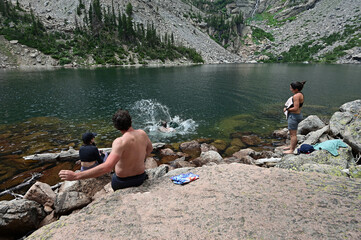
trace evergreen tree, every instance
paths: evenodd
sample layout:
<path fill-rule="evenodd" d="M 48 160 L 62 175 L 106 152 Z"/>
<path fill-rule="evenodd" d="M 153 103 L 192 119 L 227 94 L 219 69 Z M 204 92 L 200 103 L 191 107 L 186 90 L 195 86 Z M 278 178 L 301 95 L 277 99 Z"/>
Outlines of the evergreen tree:
<path fill-rule="evenodd" d="M 131 17 L 133 13 L 133 8 L 131 3 L 129 2 L 127 5 L 126 10 L 126 14 L 129 16 L 127 17 Z"/>

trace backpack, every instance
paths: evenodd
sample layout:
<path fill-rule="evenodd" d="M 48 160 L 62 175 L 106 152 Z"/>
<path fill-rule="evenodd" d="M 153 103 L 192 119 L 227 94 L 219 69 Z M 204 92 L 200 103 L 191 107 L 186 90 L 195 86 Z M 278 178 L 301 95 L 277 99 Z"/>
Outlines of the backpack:
<path fill-rule="evenodd" d="M 303 144 L 300 146 L 301 147 L 297 149 L 298 154 L 302 154 L 301 153 L 305 154 L 309 154 L 313 152 L 314 151 L 315 151 L 314 147 L 311 145 L 307 144 Z"/>

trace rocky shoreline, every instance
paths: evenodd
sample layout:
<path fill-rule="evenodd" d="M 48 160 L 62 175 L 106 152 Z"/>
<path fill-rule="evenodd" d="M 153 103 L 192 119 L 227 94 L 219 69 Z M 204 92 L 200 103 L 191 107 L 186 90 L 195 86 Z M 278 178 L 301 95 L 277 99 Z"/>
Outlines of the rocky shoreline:
<path fill-rule="evenodd" d="M 179 151 L 175 151 L 161 143 L 153 144 L 153 154 L 145 162 L 149 179 L 145 182 L 143 187 L 113 192 L 110 186 L 110 174 L 94 179 L 66 182 L 52 188 L 47 184 L 38 182 L 31 187 L 22 199 L 0 202 L 0 233 L 10 239 L 22 236 L 38 228 L 49 224 L 50 228 L 54 229 L 68 219 L 72 219 L 74 215 L 88 214 L 89 210 L 103 202 L 118 201 L 113 198 L 122 194 L 141 191 L 151 193 L 165 182 L 171 176 L 191 171 L 211 177 L 207 171 L 227 171 L 231 168 L 247 169 L 247 171 L 260 171 L 264 175 L 266 170 L 257 170 L 247 167 L 241 167 L 248 165 L 261 169 L 286 169 L 271 171 L 276 175 L 289 173 L 296 179 L 303 176 L 312 177 L 312 173 L 317 175 L 319 179 L 326 179 L 334 183 L 341 181 L 354 186 L 361 183 L 357 178 L 361 178 L 361 166 L 357 164 L 361 155 L 361 135 L 360 131 L 361 121 L 361 99 L 341 105 L 340 111 L 334 113 L 328 125 L 324 123 L 316 116 L 310 116 L 301 122 L 298 132 L 299 145 L 304 144 L 314 144 L 334 139 L 341 139 L 348 144 L 347 148 L 338 149 L 339 156 L 334 156 L 325 150 L 319 150 L 310 154 L 290 155 L 283 156 L 282 147 L 277 147 L 272 151 L 265 151 L 259 152 L 249 148 L 238 150 L 232 156 L 223 158 L 220 153 L 225 151 L 224 143 L 220 142 L 206 143 L 201 140 L 181 143 L 178 147 Z M 33 235 L 29 239 L 39 239 L 49 227 L 43 227 Z M 274 132 L 274 135 L 280 138 L 287 138 L 287 129 L 282 129 Z M 214 178 L 219 180 L 217 191 L 225 187 L 220 179 Z M 248 142 L 249 138 L 241 138 L 233 143 Z M 311 175 L 294 174 L 294 171 L 303 172 L 310 172 Z M 352 195 L 347 187 L 344 192 Z M 69 217 L 60 217 L 70 213 Z M 325 176 L 333 176 L 332 180 Z M 55 235 L 51 236 L 56 239 Z"/>

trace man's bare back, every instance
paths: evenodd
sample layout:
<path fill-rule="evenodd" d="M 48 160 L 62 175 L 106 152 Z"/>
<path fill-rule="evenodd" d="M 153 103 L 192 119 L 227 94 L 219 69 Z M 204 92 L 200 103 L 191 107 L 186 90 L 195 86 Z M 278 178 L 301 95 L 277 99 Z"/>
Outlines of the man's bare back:
<path fill-rule="evenodd" d="M 131 128 L 121 137 L 114 140 L 112 148 L 112 152 L 109 158 L 112 154 L 116 155 L 115 157 L 119 159 L 115 166 L 115 172 L 118 177 L 127 177 L 136 175 L 141 174 L 145 171 L 144 165 L 144 161 L 149 153 L 151 147 L 151 143 L 146 133 L 142 130 L 135 130 Z"/>

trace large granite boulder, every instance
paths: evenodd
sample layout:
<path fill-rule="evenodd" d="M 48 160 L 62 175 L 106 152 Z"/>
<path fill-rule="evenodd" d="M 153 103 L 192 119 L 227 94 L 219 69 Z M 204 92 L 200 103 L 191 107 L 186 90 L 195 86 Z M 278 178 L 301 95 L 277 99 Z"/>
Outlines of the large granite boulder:
<path fill-rule="evenodd" d="M 343 112 L 348 112 L 356 114 L 359 114 L 361 111 L 361 99 L 357 99 L 359 100 L 352 101 L 344 104 L 340 107 L 340 111 Z"/>
<path fill-rule="evenodd" d="M 298 134 L 305 135 L 309 133 L 310 132 L 318 130 L 323 128 L 324 126 L 325 128 L 325 123 L 315 115 L 311 115 L 307 117 L 307 118 L 300 122 L 300 123 L 298 126 Z"/>
<path fill-rule="evenodd" d="M 96 193 L 103 190 L 104 186 L 108 184 L 111 180 L 110 177 L 110 173 L 99 177 L 81 180 L 73 181 L 65 181 L 59 189 L 59 193 L 56 197 L 54 205 L 56 214 L 61 215 L 70 213 L 75 210 L 79 209 L 89 204 Z"/>
<path fill-rule="evenodd" d="M 181 144 L 180 145 L 180 150 L 185 153 L 189 154 L 192 158 L 195 158 L 199 156 L 201 152 L 201 144 L 200 146 L 199 142 L 192 140 L 194 141 L 189 142 L 185 142 Z"/>
<path fill-rule="evenodd" d="M 92 178 L 74 181 L 65 181 L 62 185 L 59 190 L 59 193 L 64 192 L 81 192 L 85 194 L 90 198 L 91 198 L 95 195 L 94 194 L 103 189 L 103 187 L 111 181 L 111 177 L 109 173 L 104 175 L 96 178 Z"/>
<path fill-rule="evenodd" d="M 0 201 L 0 238 L 8 238 L 12 239 L 18 238 L 24 235 L 30 231 L 35 230 L 38 226 L 41 221 L 45 216 L 42 206 L 37 202 L 25 199 L 20 200 Z"/>
<path fill-rule="evenodd" d="M 214 146 L 206 143 L 202 143 L 201 146 L 201 152 L 205 152 L 213 150 L 211 151 L 217 151 L 217 148 Z"/>
<path fill-rule="evenodd" d="M 361 153 L 361 114 L 358 114 L 356 118 L 349 124 L 345 127 L 345 129 L 343 133 L 344 141 L 345 142 L 352 147 L 353 150 L 358 153 Z"/>
<path fill-rule="evenodd" d="M 350 147 L 346 148 L 339 148 L 338 150 L 339 156 L 334 156 L 326 150 L 317 150 L 309 154 L 291 155 L 285 155 L 281 160 L 275 167 L 287 169 L 291 170 L 311 172 L 322 172 L 328 174 L 339 175 L 343 175 L 342 170 L 355 166 L 354 158 Z"/>
<path fill-rule="evenodd" d="M 321 129 L 308 133 L 305 137 L 305 139 L 303 143 L 304 144 L 314 145 L 315 144 L 319 141 L 321 137 L 329 132 L 329 126 L 327 125 Z"/>
<path fill-rule="evenodd" d="M 185 157 L 180 157 L 182 158 L 179 158 L 175 160 L 168 163 L 171 167 L 176 168 L 193 167 L 195 167 L 195 164 L 189 162 L 185 160 Z"/>
<path fill-rule="evenodd" d="M 174 160 L 178 158 L 178 156 L 173 150 L 169 148 L 164 148 L 166 149 L 161 149 L 160 152 L 160 162 L 163 163 L 167 163 Z"/>
<path fill-rule="evenodd" d="M 232 156 L 240 160 L 238 161 L 245 164 L 254 164 L 255 159 L 252 157 L 250 156 L 254 156 L 256 153 L 257 152 L 252 149 L 248 148 L 247 149 L 243 149 L 233 154 Z"/>
<path fill-rule="evenodd" d="M 74 210 L 80 209 L 89 204 L 92 200 L 89 196 L 82 192 L 72 191 L 66 191 L 58 194 L 54 205 L 55 207 L 55 213 L 58 215 L 62 215 L 70 213 Z"/>
<path fill-rule="evenodd" d="M 332 116 L 329 123 L 330 127 L 330 132 L 332 136 L 337 137 L 342 137 L 343 131 L 344 133 L 345 128 L 353 119 L 353 114 L 349 112 L 335 112 Z"/>
<path fill-rule="evenodd" d="M 206 165 L 210 163 L 214 163 L 219 164 L 222 160 L 223 159 L 221 155 L 216 151 L 208 151 L 206 152 L 202 152 L 200 156 L 192 161 L 192 163 L 199 167 L 205 165 Z"/>
<path fill-rule="evenodd" d="M 345 142 L 349 144 L 356 153 L 361 153 L 361 100 L 356 100 L 354 101 L 343 104 L 340 108 L 340 111 L 333 114 L 330 121 L 330 131 L 333 137 L 338 137 L 343 138 Z"/>
<path fill-rule="evenodd" d="M 26 199 L 34 201 L 44 206 L 53 207 L 55 201 L 56 195 L 49 185 L 45 183 L 39 182 L 37 181 L 27 192 L 24 197 Z"/>
<path fill-rule="evenodd" d="M 288 136 L 288 129 L 286 128 L 282 128 L 284 129 L 275 130 L 272 135 L 277 138 L 284 139 L 286 139 Z"/>

